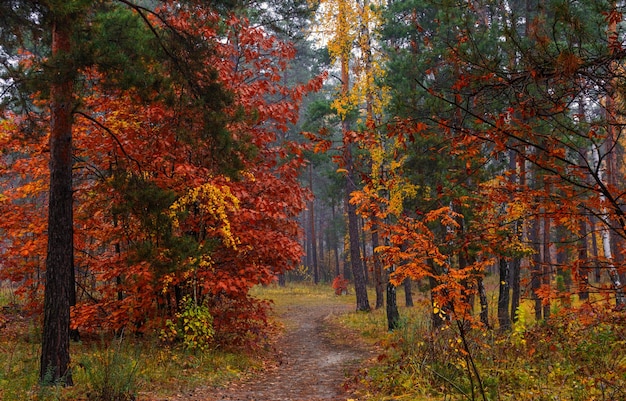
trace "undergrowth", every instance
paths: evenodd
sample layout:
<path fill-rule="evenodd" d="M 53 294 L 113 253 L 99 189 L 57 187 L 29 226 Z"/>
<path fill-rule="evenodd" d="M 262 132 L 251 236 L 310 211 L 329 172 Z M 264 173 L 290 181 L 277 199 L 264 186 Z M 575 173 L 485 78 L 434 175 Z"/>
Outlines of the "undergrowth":
<path fill-rule="evenodd" d="M 423 299 L 413 308 L 401 308 L 402 322 L 401 327 L 392 333 L 385 332 L 385 315 L 383 309 L 369 314 L 350 314 L 340 318 L 342 323 L 361 332 L 364 338 L 376 343 L 382 350 L 377 359 L 362 370 L 358 379 L 363 389 L 363 398 L 374 400 L 494 400 L 548 401 L 559 400 L 583 401 L 590 400 L 626 400 L 626 313 L 599 308 L 575 313 L 555 310 L 549 322 L 533 323 L 525 311 L 520 311 L 518 321 L 510 332 L 491 331 L 452 323 L 436 330 L 431 330 L 429 303 Z M 465 345 L 459 327 L 464 327 Z"/>
<path fill-rule="evenodd" d="M 0 401 L 121 401 L 163 399 L 203 386 L 220 386 L 262 368 L 265 349 L 250 350 L 218 347 L 210 343 L 213 333 L 211 316 L 202 306 L 190 305 L 180 313 L 179 320 L 166 328 L 168 336 L 164 338 L 162 333 L 145 334 L 142 338 L 131 335 L 119 336 L 107 333 L 92 337 L 84 336 L 81 342 L 71 342 L 72 373 L 74 386 L 66 388 L 59 386 L 40 386 L 38 376 L 41 327 L 37 319 L 27 316 L 21 309 L 11 291 L 0 286 L 0 387 Z M 338 302 L 354 304 L 354 296 L 335 296 L 330 285 L 288 284 L 285 288 L 276 285 L 262 286 L 253 289 L 252 295 L 257 298 L 271 301 L 275 309 L 288 308 L 324 302 L 331 297 Z M 268 335 L 275 335 L 275 330 L 268 326 Z"/>
<path fill-rule="evenodd" d="M 142 337 L 113 335 L 113 333 L 103 333 L 99 336 L 84 336 L 81 341 L 71 343 L 71 366 L 74 386 L 68 387 L 49 385 L 39 385 L 39 365 L 41 326 L 38 319 L 27 315 L 8 293 L 2 292 L 0 298 L 0 401 L 125 401 L 167 398 L 201 386 L 221 386 L 262 366 L 262 354 L 243 349 L 231 350 L 206 346 L 211 337 L 210 318 L 202 308 L 189 309 L 181 313 L 181 341 L 164 341 L 157 333 L 147 334 Z"/>

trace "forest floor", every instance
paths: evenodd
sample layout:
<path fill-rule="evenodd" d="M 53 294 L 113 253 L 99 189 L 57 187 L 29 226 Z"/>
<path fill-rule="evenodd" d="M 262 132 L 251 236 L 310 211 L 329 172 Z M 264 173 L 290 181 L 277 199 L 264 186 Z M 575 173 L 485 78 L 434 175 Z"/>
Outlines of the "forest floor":
<path fill-rule="evenodd" d="M 224 388 L 213 388 L 201 387 L 188 394 L 179 394 L 163 400 L 216 401 L 296 401 L 345 400 L 359 398 L 354 394 L 355 388 L 352 384 L 357 371 L 363 362 L 375 355 L 373 347 L 365 343 L 358 335 L 339 325 L 333 317 L 351 311 L 354 305 L 327 298 L 304 304 L 296 302 L 277 308 L 277 317 L 285 326 L 284 332 L 274 345 L 275 349 L 274 359 L 264 369 L 230 384 Z"/>

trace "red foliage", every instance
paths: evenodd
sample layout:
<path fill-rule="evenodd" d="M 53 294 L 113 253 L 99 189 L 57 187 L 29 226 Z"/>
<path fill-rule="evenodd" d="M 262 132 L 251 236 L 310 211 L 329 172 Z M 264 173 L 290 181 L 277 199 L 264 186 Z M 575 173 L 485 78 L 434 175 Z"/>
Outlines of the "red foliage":
<path fill-rule="evenodd" d="M 173 315 L 184 292 L 208 304 L 214 317 L 216 337 L 226 342 L 252 344 L 251 337 L 260 336 L 266 321 L 267 304 L 250 298 L 248 292 L 254 285 L 272 282 L 278 274 L 297 265 L 302 253 L 296 216 L 304 209 L 307 192 L 297 182 L 298 171 L 304 164 L 301 146 L 284 138 L 283 134 L 298 117 L 298 104 L 306 92 L 320 88 L 321 79 L 291 89 L 283 84 L 282 74 L 287 60 L 296 54 L 292 46 L 234 16 L 223 22 L 225 29 L 220 35 L 207 21 L 217 21 L 218 15 L 206 7 L 189 10 L 173 7 L 177 14 L 164 15 L 171 28 L 212 41 L 215 53 L 205 63 L 208 75 L 217 70 L 218 82 L 233 94 L 233 103 L 222 112 L 232 139 L 254 146 L 254 152 L 241 152 L 243 168 L 234 179 L 221 175 L 214 162 L 220 157 L 214 140 L 203 135 L 207 127 L 196 117 L 201 114 L 184 85 L 176 89 L 181 104 L 175 107 L 156 96 L 149 102 L 131 90 L 114 90 L 97 70 L 83 70 L 85 82 L 90 82 L 90 92 L 84 94 L 74 127 L 75 155 L 75 237 L 78 305 L 72 310 L 73 326 L 82 330 L 119 329 L 126 326 L 142 332 L 162 325 L 164 319 Z M 20 120 L 16 117 L 0 126 L 2 149 L 12 149 L 15 155 L 2 158 L 2 184 L 6 189 L 0 203 L 3 218 L 0 227 L 11 238 L 2 244 L 2 277 L 21 282 L 21 291 L 30 295 L 37 305 L 44 272 L 47 170 L 46 138 L 19 136 Z M 223 213 L 200 213 L 191 206 L 173 213 L 172 204 L 193 189 L 208 185 L 235 196 L 236 201 L 226 201 Z M 228 233 L 236 242 L 230 245 L 224 238 Z"/>
<path fill-rule="evenodd" d="M 349 282 L 340 274 L 333 280 L 332 287 L 335 291 L 336 296 L 337 295 L 341 295 L 345 293 L 347 293 L 347 286 Z"/>

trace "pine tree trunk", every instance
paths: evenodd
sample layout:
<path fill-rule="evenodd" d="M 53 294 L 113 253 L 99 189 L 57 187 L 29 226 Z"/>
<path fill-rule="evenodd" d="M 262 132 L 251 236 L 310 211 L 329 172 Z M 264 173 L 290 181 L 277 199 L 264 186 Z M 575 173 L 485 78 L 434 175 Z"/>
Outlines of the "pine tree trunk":
<path fill-rule="evenodd" d="M 315 205 L 314 199 L 312 199 L 309 204 L 309 213 L 310 235 L 311 258 L 314 281 L 315 285 L 319 283 L 319 272 L 317 255 L 317 251 L 315 219 L 315 215 L 314 211 Z M 312 194 L 313 193 L 312 170 L 313 172 L 312 164 L 309 164 L 309 188 Z"/>
<path fill-rule="evenodd" d="M 357 190 L 356 183 L 357 176 L 354 170 L 354 166 L 352 152 L 352 143 L 349 137 L 350 130 L 347 116 L 344 115 L 342 123 L 343 147 L 344 145 L 343 155 L 346 171 L 346 197 L 345 201 L 348 221 L 348 231 L 350 254 L 350 261 L 354 280 L 356 299 L 356 311 L 370 311 L 370 307 L 368 298 L 365 275 L 361 259 L 360 252 L 358 218 L 356 211 L 356 206 L 350 202 L 350 198 L 353 192 Z M 349 69 L 349 54 L 342 54 L 341 59 L 342 95 L 347 96 L 349 92 L 349 84 L 350 80 Z"/>
<path fill-rule="evenodd" d="M 349 202 L 349 198 L 351 193 L 356 190 L 353 179 L 353 173 L 351 173 L 353 168 L 350 154 L 348 161 L 347 195 L 346 204 L 348 219 L 348 232 L 350 244 L 350 261 L 352 268 L 352 272 L 354 280 L 356 299 L 356 311 L 368 311 L 371 309 L 369 303 L 366 284 L 365 275 L 361 259 L 359 239 L 358 218 L 355 205 Z M 351 145 L 347 144 L 348 150 Z"/>
<path fill-rule="evenodd" d="M 338 238 L 337 234 L 335 230 L 333 230 L 333 248 L 335 259 L 335 277 L 339 276 L 341 274 L 340 269 L 339 253 Z M 332 213 L 332 220 L 334 223 L 335 219 L 335 205 L 333 204 L 331 209 Z M 348 277 L 344 275 L 344 277 L 346 277 L 347 278 Z"/>
<path fill-rule="evenodd" d="M 76 301 L 73 252 L 72 173 L 72 118 L 73 96 L 73 72 L 65 70 L 59 65 L 50 87 L 50 98 L 51 128 L 49 141 L 50 147 L 50 178 L 48 224 L 48 240 L 46 266 L 46 284 L 44 298 L 44 319 L 42 337 L 42 348 L 40 370 L 40 383 L 45 384 L 54 384 L 62 381 L 65 385 L 73 385 L 70 367 L 70 305 Z M 52 39 L 52 58 L 56 59 L 66 56 L 70 53 L 73 21 L 68 18 L 57 17 L 53 24 Z"/>

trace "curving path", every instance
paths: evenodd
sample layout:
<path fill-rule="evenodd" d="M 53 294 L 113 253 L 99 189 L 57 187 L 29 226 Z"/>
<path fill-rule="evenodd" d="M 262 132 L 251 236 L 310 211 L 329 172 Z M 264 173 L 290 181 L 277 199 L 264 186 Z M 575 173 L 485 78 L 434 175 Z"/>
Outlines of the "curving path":
<path fill-rule="evenodd" d="M 205 401 L 297 401 L 346 400 L 352 398 L 344 386 L 347 375 L 358 367 L 359 362 L 372 355 L 370 350 L 352 334 L 330 324 L 328 318 L 333 315 L 348 312 L 351 307 L 329 303 L 291 307 L 282 313 L 281 319 L 286 325 L 286 331 L 276 346 L 279 352 L 277 366 L 273 369 L 259 373 L 254 377 L 225 389 L 209 390 L 205 389 L 196 391 L 194 399 L 202 393 Z"/>

